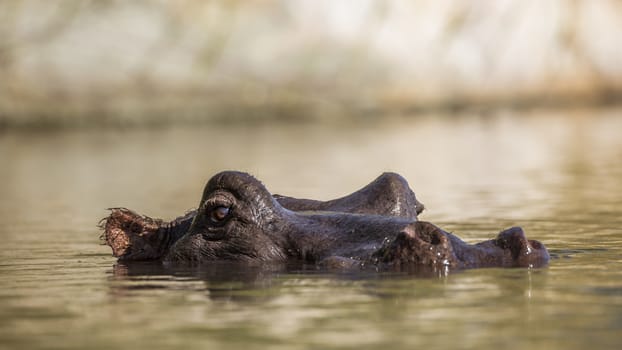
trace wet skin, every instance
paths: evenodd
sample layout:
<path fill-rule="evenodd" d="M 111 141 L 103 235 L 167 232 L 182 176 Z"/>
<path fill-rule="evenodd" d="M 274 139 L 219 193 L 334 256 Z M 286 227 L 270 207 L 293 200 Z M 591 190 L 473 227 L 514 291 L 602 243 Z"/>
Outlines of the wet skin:
<path fill-rule="evenodd" d="M 197 210 L 193 210 L 169 222 L 138 214 L 131 210 L 124 208 L 111 208 L 111 214 L 100 223 L 100 227 L 104 230 L 102 237 L 113 250 L 113 255 L 124 261 L 153 260 L 161 259 L 175 242 L 181 238 L 188 230 L 197 214 Z M 422 212 L 424 208 L 423 204 L 419 202 L 405 179 L 400 175 L 393 173 L 384 173 L 368 185 L 349 195 L 334 200 L 322 201 L 307 199 L 301 199 L 279 195 L 272 195 L 280 205 L 287 209 L 294 211 L 325 211 L 400 217 L 416 220 L 418 214 Z"/>
<path fill-rule="evenodd" d="M 357 268 L 366 266 L 399 267 L 420 266 L 434 268 L 520 267 L 536 267 L 545 265 L 549 259 L 548 251 L 541 243 L 526 239 L 522 229 L 515 227 L 503 231 L 494 239 L 471 245 L 427 222 L 418 221 L 414 218 L 338 212 L 308 213 L 292 211 L 282 206 L 259 181 L 247 174 L 238 172 L 222 172 L 210 179 L 205 188 L 197 213 L 188 230 L 183 236 L 174 242 L 164 257 L 166 263 L 208 264 L 214 261 L 232 261 L 256 264 L 276 262 L 301 261 L 331 268 Z"/>

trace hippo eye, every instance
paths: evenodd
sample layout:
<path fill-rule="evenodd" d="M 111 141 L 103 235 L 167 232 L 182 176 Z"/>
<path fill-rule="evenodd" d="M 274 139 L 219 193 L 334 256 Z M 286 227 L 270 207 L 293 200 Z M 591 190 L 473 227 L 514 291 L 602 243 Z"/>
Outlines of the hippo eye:
<path fill-rule="evenodd" d="M 220 223 L 224 220 L 226 219 L 230 212 L 230 208 L 222 206 L 218 206 L 213 208 L 212 208 L 209 215 L 211 221 L 215 223 Z"/>

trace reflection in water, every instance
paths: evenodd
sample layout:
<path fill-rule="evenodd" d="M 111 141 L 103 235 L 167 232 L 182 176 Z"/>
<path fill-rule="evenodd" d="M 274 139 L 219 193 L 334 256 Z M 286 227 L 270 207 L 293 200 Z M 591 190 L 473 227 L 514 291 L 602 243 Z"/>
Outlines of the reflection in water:
<path fill-rule="evenodd" d="M 22 132 L 0 134 L 0 286 L 0 345 L 9 348 L 173 348 L 323 348 L 384 347 L 393 349 L 418 347 L 453 348 L 620 348 L 622 328 L 622 147 L 620 110 L 508 113 L 444 117 L 386 118 L 384 125 L 266 125 L 120 131 L 68 131 L 53 133 Z M 522 225 L 529 237 L 548 245 L 554 258 L 545 269 L 481 269 L 423 276 L 419 274 L 366 272 L 354 274 L 319 271 L 301 266 L 178 268 L 156 264 L 119 264 L 110 256 L 109 248 L 99 244 L 96 222 L 106 214 L 105 207 L 124 205 L 153 216 L 169 219 L 197 205 L 205 180 L 222 169 L 236 169 L 254 173 L 271 191 L 320 199 L 335 198 L 361 187 L 387 169 L 403 174 L 427 207 L 421 217 L 465 238 L 470 243 L 487 239 L 506 226 Z"/>
<path fill-rule="evenodd" d="M 392 279 L 396 278 L 417 279 L 445 279 L 449 273 L 448 268 L 438 269 L 419 267 L 410 267 L 402 271 L 379 271 L 374 268 L 363 270 L 334 270 L 330 271 L 319 269 L 314 265 L 307 265 L 299 263 L 271 264 L 256 266 L 241 263 L 229 262 L 213 262 L 208 265 L 204 265 L 192 267 L 186 266 L 172 266 L 156 262 L 118 262 L 113 266 L 111 281 L 111 293 L 117 297 L 130 296 L 134 293 L 149 290 L 188 289 L 197 291 L 202 290 L 207 292 L 207 296 L 211 299 L 245 300 L 266 297 L 260 290 L 279 288 L 283 283 L 283 276 L 287 276 L 288 280 L 292 279 L 321 278 L 345 281 L 358 281 Z M 249 289 L 254 292 L 248 294 Z"/>
<path fill-rule="evenodd" d="M 236 298 L 238 292 L 248 290 L 258 290 L 271 286 L 279 272 L 285 271 L 286 266 L 246 266 L 234 263 L 216 262 L 208 266 L 196 267 L 178 267 L 166 266 L 159 262 L 119 262 L 113 266 L 113 276 L 111 286 L 114 296 L 122 296 L 132 292 L 150 289 L 187 289 L 207 291 L 207 295 L 211 298 Z"/>
<path fill-rule="evenodd" d="M 424 278 L 403 273 L 334 274 L 279 270 L 261 271 L 254 269 L 247 271 L 227 267 L 231 274 L 222 274 L 224 266 L 213 269 L 178 270 L 150 264 L 116 265 L 114 281 L 110 285 L 114 298 L 125 305 L 132 304 L 136 301 L 174 303 L 175 295 L 189 299 L 176 307 L 161 306 L 179 318 L 193 318 L 196 327 L 204 332 L 227 329 L 239 329 L 241 324 L 248 324 L 253 329 L 243 329 L 243 335 L 252 338 L 263 333 L 272 341 L 295 341 L 322 346 L 334 346 L 338 344 L 350 346 L 379 343 L 397 346 L 413 343 L 427 345 L 430 339 L 442 340 L 445 330 L 451 329 L 462 334 L 470 334 L 473 342 L 490 341 L 490 325 L 498 323 L 518 324 L 521 333 L 532 319 L 542 317 L 533 307 L 534 300 L 542 297 L 540 292 L 546 285 L 548 278 L 547 270 L 497 269 L 481 271 L 466 271 L 438 278 Z M 229 344 L 230 339 L 219 339 Z M 146 284 L 155 288 L 145 288 Z"/>

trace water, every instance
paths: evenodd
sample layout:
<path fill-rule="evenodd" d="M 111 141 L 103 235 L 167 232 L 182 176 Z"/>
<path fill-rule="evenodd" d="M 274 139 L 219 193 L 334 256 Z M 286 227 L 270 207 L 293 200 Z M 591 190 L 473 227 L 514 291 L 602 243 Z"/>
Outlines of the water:
<path fill-rule="evenodd" d="M 620 109 L 574 111 L 501 112 L 489 115 L 393 117 L 379 123 L 312 125 L 218 125 L 207 127 L 140 130 L 13 131 L 0 134 L 0 349 L 167 348 L 205 349 L 400 348 L 425 348 L 593 349 L 620 348 L 622 343 L 622 118 Z M 225 265 L 199 269 L 168 269 L 152 264 L 118 265 L 107 247 L 100 244 L 96 222 L 107 214 L 106 207 L 125 206 L 153 216 L 169 219 L 197 205 L 204 183 L 213 173 L 225 169 L 245 170 L 257 175 L 272 192 L 327 200 L 354 191 L 388 169 L 403 174 L 427 208 L 421 218 L 433 222 L 471 242 L 487 239 L 506 226 L 522 225 L 529 237 L 546 243 L 554 258 L 544 269 L 480 269 L 435 276 L 416 276 L 404 274 L 361 274 L 273 269 L 240 269 Z"/>

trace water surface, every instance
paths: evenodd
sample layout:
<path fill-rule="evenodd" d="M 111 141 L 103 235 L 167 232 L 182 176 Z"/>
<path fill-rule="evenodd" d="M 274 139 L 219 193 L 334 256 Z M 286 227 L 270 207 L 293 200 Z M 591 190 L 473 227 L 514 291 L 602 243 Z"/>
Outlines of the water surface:
<path fill-rule="evenodd" d="M 0 349 L 162 348 L 181 347 L 188 349 L 309 348 L 468 348 L 551 349 L 620 348 L 622 342 L 622 118 L 619 109 L 575 111 L 500 112 L 489 115 L 390 117 L 383 124 L 263 125 L 223 125 L 140 130 L 6 131 L 0 135 Z M 522 225 L 529 237 L 546 243 L 554 257 L 549 266 L 541 269 L 484 269 L 426 276 L 392 273 L 339 274 L 292 268 L 241 269 L 225 265 L 199 269 L 166 268 L 152 264 L 118 264 L 98 238 L 97 222 L 107 214 L 106 207 L 126 206 L 150 215 L 169 219 L 197 205 L 203 185 L 212 174 L 225 169 L 245 170 L 257 176 L 272 192 L 322 199 L 338 197 L 362 187 L 383 171 L 395 171 L 405 176 L 427 209 L 420 218 L 435 223 L 471 242 L 488 239 L 507 226 Z"/>

